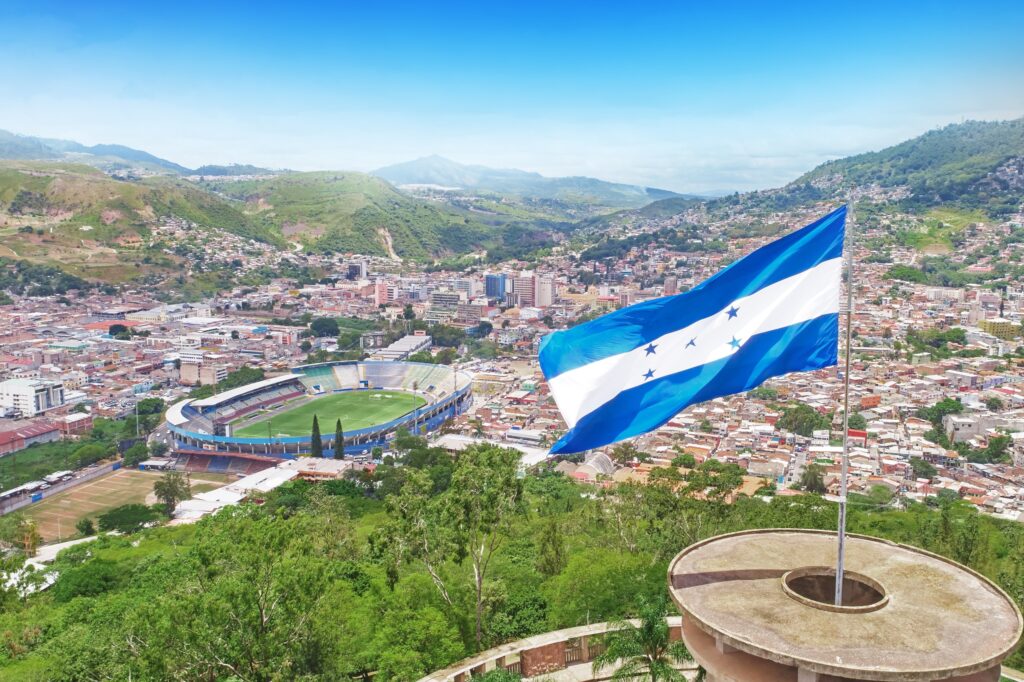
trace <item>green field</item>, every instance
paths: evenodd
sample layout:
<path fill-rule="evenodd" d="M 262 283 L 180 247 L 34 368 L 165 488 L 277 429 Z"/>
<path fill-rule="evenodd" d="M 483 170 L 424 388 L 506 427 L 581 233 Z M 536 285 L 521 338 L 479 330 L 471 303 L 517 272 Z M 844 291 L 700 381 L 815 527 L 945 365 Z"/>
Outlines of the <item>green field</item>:
<path fill-rule="evenodd" d="M 271 435 L 275 437 L 308 436 L 311 432 L 313 416 L 317 415 L 322 436 L 326 438 L 333 435 L 336 420 L 340 418 L 346 432 L 352 431 L 391 421 L 426 403 L 421 397 L 409 393 L 379 390 L 367 390 L 332 394 L 321 397 L 293 408 L 272 413 L 265 418 L 235 431 L 234 436 L 256 438 Z"/>

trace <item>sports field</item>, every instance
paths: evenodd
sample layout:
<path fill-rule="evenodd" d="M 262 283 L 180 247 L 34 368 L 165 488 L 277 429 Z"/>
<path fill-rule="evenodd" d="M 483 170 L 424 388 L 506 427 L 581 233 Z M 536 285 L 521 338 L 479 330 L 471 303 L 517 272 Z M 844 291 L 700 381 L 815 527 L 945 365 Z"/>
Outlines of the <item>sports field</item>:
<path fill-rule="evenodd" d="M 122 469 L 81 484 L 25 508 L 24 513 L 35 521 L 39 532 L 45 543 L 77 536 L 75 525 L 80 518 L 89 517 L 95 521 L 98 516 L 108 510 L 122 505 L 135 503 L 152 504 L 156 502 L 152 492 L 154 482 L 160 478 L 161 473 L 126 469 Z M 190 475 L 192 494 L 221 487 L 227 482 L 227 477 L 216 474 L 201 473 Z"/>
<path fill-rule="evenodd" d="M 333 435 L 337 418 L 341 419 L 344 431 L 348 432 L 388 422 L 401 416 L 426 403 L 424 399 L 414 394 L 396 391 L 374 390 L 363 390 L 331 394 L 320 397 L 290 409 L 273 412 L 265 418 L 236 430 L 233 435 L 240 437 L 258 438 L 263 437 L 290 437 L 307 436 L 311 434 L 313 415 L 317 415 L 322 436 L 326 438 Z"/>

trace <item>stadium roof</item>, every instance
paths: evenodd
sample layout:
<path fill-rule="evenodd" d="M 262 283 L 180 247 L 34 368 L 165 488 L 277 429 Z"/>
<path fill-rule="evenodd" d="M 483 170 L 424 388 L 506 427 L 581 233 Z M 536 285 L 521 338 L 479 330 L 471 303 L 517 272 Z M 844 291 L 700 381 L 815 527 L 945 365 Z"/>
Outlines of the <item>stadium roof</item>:
<path fill-rule="evenodd" d="M 290 382 L 299 379 L 298 375 L 292 374 L 288 374 L 266 379 L 229 390 L 215 395 L 208 398 L 199 399 L 192 402 L 192 406 L 197 408 L 217 406 L 236 398 L 253 392 L 279 384 Z"/>

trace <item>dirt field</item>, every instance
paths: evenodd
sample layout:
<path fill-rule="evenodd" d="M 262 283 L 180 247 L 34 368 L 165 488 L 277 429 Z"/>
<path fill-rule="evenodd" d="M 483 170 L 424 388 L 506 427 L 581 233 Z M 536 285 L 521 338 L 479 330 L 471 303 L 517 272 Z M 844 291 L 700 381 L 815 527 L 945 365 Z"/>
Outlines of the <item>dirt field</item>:
<path fill-rule="evenodd" d="M 90 517 L 95 521 L 97 516 L 112 508 L 131 503 L 142 503 L 151 504 L 157 502 L 152 494 L 153 483 L 160 477 L 161 473 L 123 469 L 80 485 L 30 506 L 25 509 L 26 515 L 35 520 L 44 542 L 51 542 L 71 538 L 78 535 L 74 524 L 83 517 Z M 205 473 L 191 476 L 193 494 L 220 487 L 228 481 L 223 475 Z"/>

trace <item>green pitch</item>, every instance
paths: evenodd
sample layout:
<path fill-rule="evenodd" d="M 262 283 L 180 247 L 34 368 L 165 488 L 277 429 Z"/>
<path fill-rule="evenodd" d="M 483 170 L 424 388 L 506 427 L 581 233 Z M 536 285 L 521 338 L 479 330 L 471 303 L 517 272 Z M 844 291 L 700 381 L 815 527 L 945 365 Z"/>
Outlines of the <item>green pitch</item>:
<path fill-rule="evenodd" d="M 391 421 L 426 403 L 425 399 L 410 393 L 379 390 L 362 390 L 332 394 L 320 397 L 290 409 L 274 412 L 263 419 L 235 431 L 234 436 L 252 438 L 285 436 L 289 437 L 306 436 L 311 434 L 313 415 L 317 415 L 322 437 L 333 436 L 336 421 L 340 417 L 345 433 Z"/>

